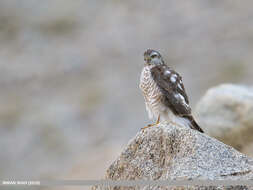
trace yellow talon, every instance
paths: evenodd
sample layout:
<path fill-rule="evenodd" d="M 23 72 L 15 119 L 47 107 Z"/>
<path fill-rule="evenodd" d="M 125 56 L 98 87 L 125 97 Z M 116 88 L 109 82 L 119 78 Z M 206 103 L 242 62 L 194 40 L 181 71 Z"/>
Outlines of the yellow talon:
<path fill-rule="evenodd" d="M 147 128 L 152 127 L 159 124 L 160 122 L 160 115 L 159 115 L 157 120 L 156 123 L 152 124 L 150 124 L 140 129 L 142 129 L 143 130 Z"/>

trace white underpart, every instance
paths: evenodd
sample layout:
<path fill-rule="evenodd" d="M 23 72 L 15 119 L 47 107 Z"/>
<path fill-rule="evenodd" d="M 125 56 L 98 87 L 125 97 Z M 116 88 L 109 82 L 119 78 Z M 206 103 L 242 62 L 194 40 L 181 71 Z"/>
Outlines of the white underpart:
<path fill-rule="evenodd" d="M 144 66 L 140 79 L 140 84 L 139 86 L 143 93 L 145 101 L 146 109 L 148 113 L 150 119 L 156 120 L 160 114 L 160 122 L 164 121 L 176 123 L 179 125 L 187 126 L 191 125 L 189 120 L 175 115 L 168 107 L 164 106 L 164 105 L 161 101 L 162 94 L 159 88 L 153 79 L 151 75 L 150 68 L 151 70 L 152 66 L 146 66 L 145 68 Z M 188 106 L 185 101 L 184 97 L 180 94 L 177 94 L 178 99 L 183 102 Z"/>
<path fill-rule="evenodd" d="M 156 84 L 151 75 L 150 68 L 151 70 L 152 66 L 145 66 L 143 69 L 140 79 L 140 84 L 139 86 L 143 93 L 144 99 L 145 99 L 146 109 L 148 113 L 150 119 L 157 119 L 157 118 L 161 111 L 165 111 L 163 110 L 166 109 L 160 101 L 161 101 L 161 93 L 159 88 Z"/>
<path fill-rule="evenodd" d="M 170 121 L 173 122 L 172 124 L 173 126 L 173 123 L 175 123 L 181 126 L 189 127 L 191 124 L 191 123 L 188 119 L 181 117 L 177 116 L 173 113 L 170 111 L 169 112 L 167 115 L 163 115 L 163 120 L 170 122 Z"/>
<path fill-rule="evenodd" d="M 171 75 L 170 79 L 172 83 L 175 83 L 177 79 L 177 75 L 173 74 L 174 75 Z"/>

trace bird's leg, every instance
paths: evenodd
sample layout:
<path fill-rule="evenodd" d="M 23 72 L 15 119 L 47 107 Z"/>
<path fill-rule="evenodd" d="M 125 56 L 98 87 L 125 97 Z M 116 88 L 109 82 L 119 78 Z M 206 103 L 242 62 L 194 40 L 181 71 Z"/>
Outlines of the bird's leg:
<path fill-rule="evenodd" d="M 155 125 L 158 125 L 160 122 L 160 114 L 159 114 L 156 122 Z"/>
<path fill-rule="evenodd" d="M 157 123 L 150 124 L 140 129 L 142 129 L 143 130 L 150 127 L 157 125 L 160 123 L 160 116 L 159 114 L 156 122 Z"/>

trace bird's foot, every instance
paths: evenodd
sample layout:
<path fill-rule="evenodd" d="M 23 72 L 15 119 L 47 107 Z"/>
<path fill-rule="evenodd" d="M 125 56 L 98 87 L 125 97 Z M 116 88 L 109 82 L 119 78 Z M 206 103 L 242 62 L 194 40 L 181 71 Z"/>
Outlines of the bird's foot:
<path fill-rule="evenodd" d="M 146 126 L 140 129 L 142 129 L 142 130 L 152 127 L 156 125 L 156 123 L 152 124 L 149 124 Z"/>
<path fill-rule="evenodd" d="M 158 125 L 160 122 L 160 114 L 157 119 L 156 123 L 150 124 L 140 129 L 144 130 L 144 129 L 152 127 Z"/>

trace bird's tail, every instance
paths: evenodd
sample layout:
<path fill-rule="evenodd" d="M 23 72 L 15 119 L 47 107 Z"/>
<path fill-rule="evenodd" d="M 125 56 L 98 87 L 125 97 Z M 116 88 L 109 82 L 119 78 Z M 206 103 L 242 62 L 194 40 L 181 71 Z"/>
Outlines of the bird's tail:
<path fill-rule="evenodd" d="M 204 133 L 204 132 L 194 119 L 193 116 L 188 117 L 189 121 L 190 119 L 191 125 L 190 127 L 193 129 L 197 130 L 202 133 Z"/>

